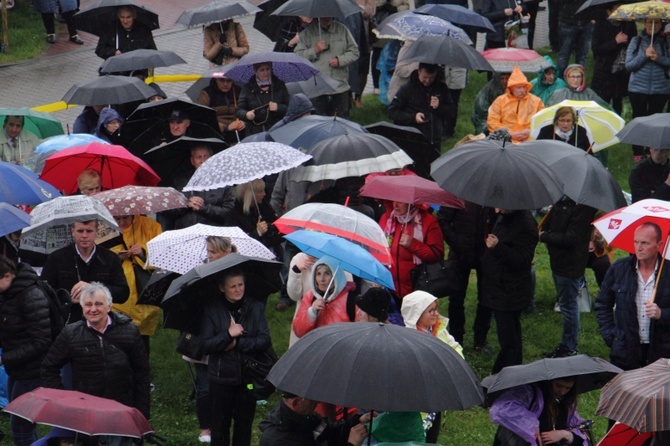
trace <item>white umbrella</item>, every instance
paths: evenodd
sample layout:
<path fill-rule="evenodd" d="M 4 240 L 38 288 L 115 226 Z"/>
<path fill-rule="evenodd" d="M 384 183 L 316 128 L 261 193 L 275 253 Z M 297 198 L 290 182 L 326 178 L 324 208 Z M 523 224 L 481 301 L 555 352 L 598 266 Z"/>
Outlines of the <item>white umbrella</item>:
<path fill-rule="evenodd" d="M 151 266 L 183 274 L 203 263 L 207 256 L 206 237 L 213 236 L 228 237 L 237 248 L 239 254 L 246 256 L 263 258 L 271 260 L 275 258 L 274 254 L 260 242 L 250 237 L 238 227 L 219 227 L 202 224 L 198 224 L 183 229 L 164 232 L 151 240 L 147 244 L 148 253 L 147 264 Z"/>

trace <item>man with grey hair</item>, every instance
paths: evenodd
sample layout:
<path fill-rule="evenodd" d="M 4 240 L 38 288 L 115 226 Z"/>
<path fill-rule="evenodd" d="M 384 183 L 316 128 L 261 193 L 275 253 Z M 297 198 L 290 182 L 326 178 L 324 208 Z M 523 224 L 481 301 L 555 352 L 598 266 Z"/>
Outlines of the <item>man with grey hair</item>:
<path fill-rule="evenodd" d="M 72 362 L 73 385 L 74 389 L 92 395 L 115 400 L 128 406 L 135 407 L 149 420 L 150 414 L 150 376 L 149 359 L 137 327 L 130 318 L 122 314 L 111 311 L 113 300 L 110 290 L 99 282 L 93 282 L 85 285 L 81 291 L 79 302 L 83 310 L 84 320 L 67 325 L 54 342 L 43 362 L 41 369 L 44 387 L 64 388 L 60 373 L 62 367 L 67 363 Z"/>

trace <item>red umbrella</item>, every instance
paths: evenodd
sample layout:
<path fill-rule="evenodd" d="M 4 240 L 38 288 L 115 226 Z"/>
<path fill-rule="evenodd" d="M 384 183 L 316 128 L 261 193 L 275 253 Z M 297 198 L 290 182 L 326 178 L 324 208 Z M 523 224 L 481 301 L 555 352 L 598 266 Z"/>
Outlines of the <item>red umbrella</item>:
<path fill-rule="evenodd" d="M 518 66 L 521 71 L 526 72 L 537 72 L 548 68 L 552 65 L 541 55 L 535 51 L 530 49 L 510 48 L 496 48 L 483 51 L 482 55 L 497 72 L 509 72 L 513 71 L 514 66 Z"/>
<path fill-rule="evenodd" d="M 622 423 L 616 423 L 605 436 L 601 440 L 598 444 L 598 446 L 643 446 L 654 434 L 650 432 L 642 433 Z"/>
<path fill-rule="evenodd" d="M 139 409 L 126 406 L 113 400 L 97 397 L 80 392 L 46 388 L 38 388 L 17 398 L 5 407 L 3 411 L 26 419 L 34 423 L 44 424 L 60 427 L 88 435 L 113 435 L 139 438 L 154 431 Z"/>
<path fill-rule="evenodd" d="M 63 150 L 49 157 L 46 161 L 40 178 L 68 194 L 74 194 L 78 191 L 77 180 L 80 173 L 86 169 L 92 169 L 101 173 L 103 189 L 112 189 L 128 185 L 135 185 L 156 186 L 161 178 L 143 161 L 121 146 L 94 142 L 88 144 Z"/>
<path fill-rule="evenodd" d="M 400 176 L 379 176 L 374 178 L 368 183 L 363 186 L 360 191 L 360 195 L 375 198 L 412 204 L 419 204 L 438 205 L 461 209 L 465 207 L 464 202 L 449 192 L 439 187 L 436 182 L 425 179 L 415 175 L 402 175 Z"/>

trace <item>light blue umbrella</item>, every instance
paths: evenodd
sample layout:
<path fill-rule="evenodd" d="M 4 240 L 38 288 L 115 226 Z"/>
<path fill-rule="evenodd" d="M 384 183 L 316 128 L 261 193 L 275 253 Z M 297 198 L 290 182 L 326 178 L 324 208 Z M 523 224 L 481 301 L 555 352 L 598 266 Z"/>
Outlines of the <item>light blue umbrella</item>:
<path fill-rule="evenodd" d="M 62 150 L 73 147 L 95 142 L 107 143 L 107 142 L 91 134 L 76 134 L 59 135 L 48 138 L 38 145 L 33 153 L 24 161 L 23 166 L 35 173 L 40 174 L 44 166 L 45 160 L 52 155 Z"/>
<path fill-rule="evenodd" d="M 340 237 L 325 233 L 301 230 L 283 236 L 303 252 L 317 258 L 329 257 L 344 270 L 356 276 L 382 285 L 391 290 L 395 289 L 390 271 L 377 260 L 368 252 L 360 246 Z"/>
<path fill-rule="evenodd" d="M 17 231 L 30 225 L 30 215 L 24 211 L 6 203 L 0 203 L 0 237 Z"/>

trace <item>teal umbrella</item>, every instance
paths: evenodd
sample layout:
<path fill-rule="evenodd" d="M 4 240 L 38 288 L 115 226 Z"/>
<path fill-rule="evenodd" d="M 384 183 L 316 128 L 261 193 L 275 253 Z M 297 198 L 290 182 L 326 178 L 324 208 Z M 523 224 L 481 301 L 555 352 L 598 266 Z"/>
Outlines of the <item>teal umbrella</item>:
<path fill-rule="evenodd" d="M 64 134 L 62 124 L 54 117 L 48 113 L 38 112 L 28 108 L 0 108 L 0 123 L 4 126 L 6 116 L 24 116 L 24 129 L 32 133 L 41 139 L 53 136 Z"/>

